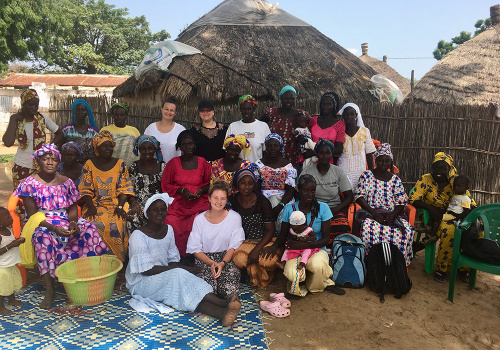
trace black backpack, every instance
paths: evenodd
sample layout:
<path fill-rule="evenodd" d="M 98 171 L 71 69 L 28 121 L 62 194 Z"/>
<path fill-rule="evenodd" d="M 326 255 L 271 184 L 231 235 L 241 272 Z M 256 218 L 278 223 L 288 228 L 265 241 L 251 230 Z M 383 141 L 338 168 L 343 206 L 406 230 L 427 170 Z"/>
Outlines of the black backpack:
<path fill-rule="evenodd" d="M 366 261 L 367 273 L 366 282 L 372 291 L 380 294 L 380 301 L 382 304 L 385 300 L 384 297 L 386 293 L 395 294 L 395 298 L 399 299 L 411 290 L 412 283 L 408 276 L 404 256 L 395 244 L 383 242 L 377 244 L 370 248 Z"/>
<path fill-rule="evenodd" d="M 466 230 L 462 233 L 461 248 L 464 254 L 476 260 L 491 264 L 500 265 L 500 246 L 496 241 L 485 238 L 478 238 L 479 229 L 479 223 L 476 221 Z"/>

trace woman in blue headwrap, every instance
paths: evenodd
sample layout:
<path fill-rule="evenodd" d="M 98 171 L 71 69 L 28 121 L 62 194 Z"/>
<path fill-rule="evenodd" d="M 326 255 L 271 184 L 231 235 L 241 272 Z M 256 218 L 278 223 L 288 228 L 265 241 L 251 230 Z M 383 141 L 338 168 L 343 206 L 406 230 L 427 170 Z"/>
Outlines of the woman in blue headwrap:
<path fill-rule="evenodd" d="M 95 153 L 92 144 L 92 139 L 99 131 L 95 122 L 91 107 L 86 100 L 78 99 L 73 102 L 71 109 L 71 124 L 68 124 L 62 127 L 62 131 L 64 138 L 62 142 L 57 146 L 61 149 L 62 144 L 72 141 L 76 142 L 81 151 L 79 158 L 79 162 L 83 164 L 89 159 L 94 157 Z"/>
<path fill-rule="evenodd" d="M 158 193 L 162 193 L 161 186 L 161 182 L 162 176 L 165 166 L 159 141 L 154 136 L 144 135 L 135 138 L 133 152 L 136 156 L 140 156 L 140 159 L 132 163 L 129 168 L 129 174 L 133 184 L 136 199 L 142 210 L 148 198 Z M 136 229 L 146 224 L 146 220 L 141 214 L 126 218 L 129 231 L 131 233 Z"/>
<path fill-rule="evenodd" d="M 300 155 L 297 145 L 297 138 L 295 137 L 294 130 L 297 126 L 296 125 L 295 118 L 299 115 L 303 114 L 308 120 L 309 116 L 308 112 L 295 108 L 295 102 L 297 95 L 296 89 L 289 85 L 283 87 L 279 93 L 279 100 L 282 106 L 275 108 L 267 108 L 264 115 L 261 118 L 262 121 L 267 122 L 272 133 L 279 134 L 283 139 L 284 155 L 285 159 L 289 159 L 293 166 L 297 166 Z"/>

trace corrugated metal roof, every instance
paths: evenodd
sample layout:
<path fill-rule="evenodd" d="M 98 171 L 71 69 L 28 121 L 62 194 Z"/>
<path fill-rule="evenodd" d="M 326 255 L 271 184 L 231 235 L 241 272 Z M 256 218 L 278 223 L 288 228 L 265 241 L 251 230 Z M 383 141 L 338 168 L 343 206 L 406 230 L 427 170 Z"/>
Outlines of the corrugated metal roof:
<path fill-rule="evenodd" d="M 4 79 L 0 81 L 0 86 L 29 86 L 34 82 L 44 83 L 51 86 L 55 85 L 62 86 L 76 86 L 99 87 L 110 87 L 117 86 L 127 80 L 129 76 L 121 75 L 97 75 L 75 74 L 35 74 L 15 73 L 8 76 Z"/>

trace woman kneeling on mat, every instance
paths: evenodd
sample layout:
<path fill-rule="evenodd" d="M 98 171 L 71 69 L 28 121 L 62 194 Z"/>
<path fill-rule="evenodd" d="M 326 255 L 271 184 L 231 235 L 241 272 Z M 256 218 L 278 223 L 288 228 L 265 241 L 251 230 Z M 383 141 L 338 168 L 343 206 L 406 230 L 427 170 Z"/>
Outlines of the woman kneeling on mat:
<path fill-rule="evenodd" d="M 131 306 L 138 311 L 147 312 L 156 309 L 163 313 L 170 310 L 166 305 L 181 311 L 192 312 L 196 311 L 220 319 L 224 326 L 231 326 L 236 318 L 241 307 L 241 303 L 236 295 L 226 299 L 221 299 L 214 294 L 211 285 L 194 275 L 199 269 L 195 267 L 190 267 L 179 264 L 180 256 L 175 244 L 174 232 L 170 225 L 163 224 L 166 217 L 168 205 L 174 200 L 166 194 L 155 194 L 145 203 L 144 214 L 147 219 L 147 224 L 133 232 L 129 241 L 129 255 L 130 259 L 126 271 L 127 287 L 132 295 Z"/>

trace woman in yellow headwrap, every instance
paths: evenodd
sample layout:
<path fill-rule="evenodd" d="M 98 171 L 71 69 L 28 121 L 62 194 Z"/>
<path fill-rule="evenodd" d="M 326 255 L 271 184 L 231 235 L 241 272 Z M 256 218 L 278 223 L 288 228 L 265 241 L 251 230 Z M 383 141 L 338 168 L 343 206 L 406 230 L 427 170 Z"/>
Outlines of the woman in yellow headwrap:
<path fill-rule="evenodd" d="M 115 144 L 112 135 L 107 131 L 102 131 L 94 136 L 92 143 L 96 154 L 94 158 L 87 160 L 83 168 L 82 178 L 79 188 L 81 199 L 84 203 L 82 210 L 83 217 L 92 220 L 106 244 L 121 261 L 125 261 L 127 251 L 129 235 L 127 231 L 126 220 L 127 215 L 140 215 L 141 209 L 136 201 L 132 183 L 127 169 L 123 160 L 112 157 Z M 124 210 L 124 206 L 127 201 L 131 208 L 128 213 Z"/>
<path fill-rule="evenodd" d="M 431 222 L 442 221 L 436 234 L 440 238 L 440 242 L 436 264 L 435 280 L 440 283 L 446 283 L 446 272 L 451 266 L 454 232 L 455 228 L 454 224 L 441 220 L 454 194 L 453 187 L 454 180 L 457 175 L 457 171 L 453 165 L 453 158 L 444 152 L 440 152 L 435 155 L 432 165 L 430 173 L 424 175 L 417 181 L 414 191 L 410 197 L 410 201 L 415 207 L 428 210 Z M 468 272 L 464 270 L 459 272 L 459 277 L 464 281 L 468 281 Z M 477 205 L 472 199 L 472 207 Z M 470 197 L 469 190 L 465 193 Z"/>
<path fill-rule="evenodd" d="M 247 168 L 253 172 L 258 179 L 259 174 L 257 166 L 249 161 L 239 157 L 241 150 L 247 156 L 251 150 L 250 144 L 244 135 L 236 135 L 232 134 L 227 136 L 223 145 L 226 151 L 225 157 L 216 160 L 212 163 L 211 172 L 211 178 L 210 176 L 211 184 L 217 178 L 222 178 L 230 187 L 232 182 L 234 172 L 241 168 Z"/>

